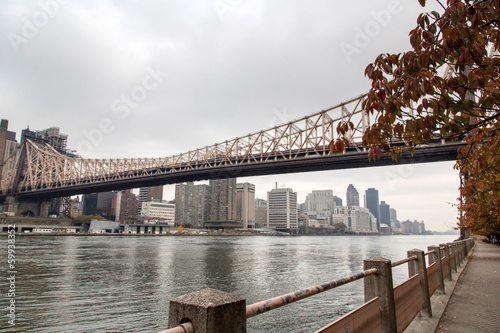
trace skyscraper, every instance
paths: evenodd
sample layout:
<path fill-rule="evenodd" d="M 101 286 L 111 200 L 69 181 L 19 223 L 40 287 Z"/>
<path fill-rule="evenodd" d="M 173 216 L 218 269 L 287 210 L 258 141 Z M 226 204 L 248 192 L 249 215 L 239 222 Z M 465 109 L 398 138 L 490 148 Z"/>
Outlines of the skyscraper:
<path fill-rule="evenodd" d="M 351 184 L 349 184 L 349 185 L 346 192 L 346 205 L 349 206 L 360 206 L 359 203 L 359 194 L 355 187 Z"/>
<path fill-rule="evenodd" d="M 104 217 L 108 219 L 114 218 L 115 214 L 112 211 L 112 201 L 115 194 L 114 192 L 102 192 L 98 193 L 94 193 L 88 194 L 83 195 L 83 215 L 99 215 Z"/>
<path fill-rule="evenodd" d="M 390 205 L 386 204 L 386 202 L 382 200 L 379 206 L 380 214 L 380 223 L 386 224 L 387 226 L 391 227 L 390 209 Z"/>
<path fill-rule="evenodd" d="M 268 192 L 268 198 L 267 227 L 275 229 L 294 229 L 298 228 L 297 194 L 297 193 L 288 188 L 277 188 Z"/>
<path fill-rule="evenodd" d="M 379 195 L 378 191 L 374 188 L 370 188 L 366 190 L 365 194 L 366 206 L 374 216 L 377 220 L 377 230 L 380 231 L 380 214 L 379 199 Z"/>
<path fill-rule="evenodd" d="M 210 180 L 209 184 L 210 190 L 209 212 L 208 221 L 232 221 L 236 220 L 236 178 L 229 178 L 225 179 L 218 179 Z"/>
<path fill-rule="evenodd" d="M 176 225 L 186 224 L 201 228 L 203 227 L 203 223 L 208 219 L 209 193 L 209 186 L 205 184 L 196 185 L 192 182 L 188 182 L 187 184 L 177 184 L 175 190 L 175 221 Z"/>
<path fill-rule="evenodd" d="M 236 215 L 237 220 L 242 221 L 244 228 L 255 227 L 255 185 L 248 183 L 241 183 L 237 185 L 237 205 L 236 209 L 237 217 Z"/>

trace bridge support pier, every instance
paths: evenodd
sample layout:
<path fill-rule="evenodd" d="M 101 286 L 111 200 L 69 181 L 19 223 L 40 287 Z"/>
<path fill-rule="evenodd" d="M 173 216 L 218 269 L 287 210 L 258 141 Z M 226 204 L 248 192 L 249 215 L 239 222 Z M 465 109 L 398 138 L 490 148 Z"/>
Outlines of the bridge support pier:
<path fill-rule="evenodd" d="M 3 205 L 3 209 L 5 212 L 17 214 L 25 214 L 38 217 L 48 217 L 48 214 L 50 205 L 50 201 L 46 200 L 41 201 L 19 200 L 12 196 L 7 196 Z"/>

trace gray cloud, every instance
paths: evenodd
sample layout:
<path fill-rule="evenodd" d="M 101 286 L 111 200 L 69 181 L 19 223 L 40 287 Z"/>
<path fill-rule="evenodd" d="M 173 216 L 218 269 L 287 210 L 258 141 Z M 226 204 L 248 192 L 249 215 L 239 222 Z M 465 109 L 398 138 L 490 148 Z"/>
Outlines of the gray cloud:
<path fill-rule="evenodd" d="M 416 1 L 360 1 L 356 3 L 332 1 L 190 1 L 87 1 L 83 2 L 50 0 L 38 2 L 9 0 L 0 2 L 0 87 L 4 93 L 2 117 L 9 119 L 10 129 L 19 132 L 28 125 L 35 130 L 57 125 L 69 136 L 69 144 L 72 149 L 92 147 L 80 152 L 86 157 L 127 157 L 171 155 L 258 131 L 329 107 L 369 90 L 369 82 L 364 76 L 364 68 L 381 52 L 400 52 L 409 48 L 408 33 L 415 25 L 417 16 L 422 10 Z M 274 178 L 296 187 L 302 197 L 313 189 L 329 187 L 342 197 L 345 183 L 354 183 L 369 174 L 361 187 L 386 187 L 382 169 L 353 171 L 252 178 L 263 187 L 261 194 L 273 187 Z M 135 93 L 142 98 L 124 112 L 123 97 Z M 401 208 L 412 188 L 395 189 L 394 202 L 399 196 Z M 422 208 L 408 209 L 408 218 L 419 219 Z M 151 81 L 148 75 L 157 69 L 162 73 L 161 82 Z M 349 45 L 356 50 L 347 56 L 341 45 Z M 382 179 L 375 182 L 373 174 L 382 174 Z M 36 28 L 28 35 L 30 24 Z M 442 170 L 442 164 L 432 168 Z M 14 35 L 22 38 L 14 42 Z"/>

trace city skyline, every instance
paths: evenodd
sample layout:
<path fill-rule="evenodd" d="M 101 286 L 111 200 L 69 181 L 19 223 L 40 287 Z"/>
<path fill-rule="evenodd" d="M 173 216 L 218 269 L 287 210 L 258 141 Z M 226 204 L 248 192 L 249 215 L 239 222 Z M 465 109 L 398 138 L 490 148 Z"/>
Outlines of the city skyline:
<path fill-rule="evenodd" d="M 57 126 L 68 136 L 68 148 L 76 150 L 85 158 L 111 158 L 168 156 L 276 126 L 335 105 L 366 92 L 371 86 L 363 71 L 381 53 L 407 51 L 410 47 L 408 32 L 415 27 L 418 14 L 424 11 L 441 10 L 436 2 L 423 9 L 416 1 L 362 1 L 355 4 L 337 2 L 314 4 L 296 1 L 251 1 L 233 2 L 225 11 L 208 1 L 183 3 L 94 1 L 61 3 L 48 9 L 36 2 L 21 1 L 0 3 L 4 19 L 0 23 L 0 31 L 6 38 L 0 40 L 3 60 L 0 64 L 1 86 L 5 94 L 3 118 L 9 119 L 9 130 L 19 133 L 28 126 L 35 131 Z M 256 197 L 265 198 L 265 191 L 273 188 L 275 182 L 297 191 L 300 203 L 312 189 L 329 189 L 345 200 L 345 188 L 351 182 L 361 194 L 370 186 L 379 189 L 381 197 L 399 212 L 401 218 L 423 219 L 431 230 L 444 230 L 455 224 L 457 213 L 455 208 L 449 209 L 448 202 L 457 203 L 459 178 L 452 162 L 414 165 L 411 169 L 395 167 L 371 168 L 247 178 L 238 181 L 256 184 Z M 35 20 L 47 16 L 47 22 Z"/>

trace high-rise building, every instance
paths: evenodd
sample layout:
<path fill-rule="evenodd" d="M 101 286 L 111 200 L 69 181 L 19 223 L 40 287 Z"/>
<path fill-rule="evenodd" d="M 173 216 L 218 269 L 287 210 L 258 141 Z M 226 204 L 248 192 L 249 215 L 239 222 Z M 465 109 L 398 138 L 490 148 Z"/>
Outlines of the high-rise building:
<path fill-rule="evenodd" d="M 334 198 L 332 190 L 314 190 L 306 196 L 306 208 L 308 212 L 313 212 L 332 211 L 335 205 Z"/>
<path fill-rule="evenodd" d="M 397 212 L 394 208 L 390 208 L 390 213 L 391 227 L 394 228 L 400 228 L 400 224 L 398 220 L 397 219 Z"/>
<path fill-rule="evenodd" d="M 377 230 L 380 231 L 380 214 L 379 199 L 379 195 L 378 191 L 374 188 L 370 188 L 366 190 L 365 195 L 365 207 L 368 208 L 377 220 Z"/>
<path fill-rule="evenodd" d="M 116 191 L 112 201 L 112 210 L 115 216 L 115 221 L 119 221 L 128 222 L 136 219 L 138 208 L 138 203 L 137 196 L 130 190 L 125 190 L 123 191 Z"/>
<path fill-rule="evenodd" d="M 60 127 L 52 127 L 47 129 L 43 130 L 36 131 L 38 137 L 44 139 L 51 146 L 55 149 L 60 152 L 66 152 L 67 148 L 67 143 L 68 135 L 60 133 Z"/>
<path fill-rule="evenodd" d="M 19 144 L 16 139 L 16 133 L 11 131 L 7 131 L 6 136 L 6 143 L 4 157 L 4 161 L 11 155 L 18 146 Z"/>
<path fill-rule="evenodd" d="M 209 181 L 210 198 L 209 203 L 209 212 L 208 221 L 212 222 L 235 221 L 236 219 L 236 178 L 228 178 L 226 179 L 215 179 Z"/>
<path fill-rule="evenodd" d="M 268 192 L 268 198 L 267 227 L 269 228 L 286 230 L 299 228 L 298 227 L 297 193 L 288 188 L 277 188 Z"/>
<path fill-rule="evenodd" d="M 351 184 L 350 183 L 346 191 L 346 205 L 349 206 L 360 206 L 359 201 L 359 194 L 355 187 Z"/>
<path fill-rule="evenodd" d="M 391 227 L 390 209 L 390 205 L 388 205 L 385 201 L 381 201 L 380 205 L 379 206 L 380 218 L 380 222 L 381 224 L 385 224 L 389 227 Z"/>
<path fill-rule="evenodd" d="M 255 185 L 248 183 L 241 183 L 237 185 L 237 196 L 236 219 L 243 222 L 243 228 L 255 228 L 255 218 L 256 220 L 255 211 Z"/>
<path fill-rule="evenodd" d="M 194 227 L 202 228 L 204 222 L 208 219 L 209 199 L 209 186 L 205 184 L 196 185 L 192 182 L 188 182 L 187 184 L 177 184 L 175 190 L 175 221 L 176 225 L 190 225 Z"/>
<path fill-rule="evenodd" d="M 257 198 L 256 200 L 255 198 L 255 227 L 258 228 L 262 228 L 267 226 L 267 202 L 266 200 Z"/>
<path fill-rule="evenodd" d="M 340 197 L 336 196 L 333 196 L 333 201 L 334 199 L 335 206 L 343 206 L 343 201 Z"/>
<path fill-rule="evenodd" d="M 163 185 L 158 185 L 160 186 L 146 187 L 142 187 L 139 189 L 138 204 L 138 208 L 137 215 L 141 215 L 142 203 L 148 201 L 157 200 L 161 202 L 163 199 Z"/>
<path fill-rule="evenodd" d="M 87 194 L 83 195 L 83 215 L 98 215 L 102 216 L 107 219 L 114 219 L 114 213 L 112 210 L 112 201 L 114 196 L 114 192 L 102 192 L 98 193 Z"/>

